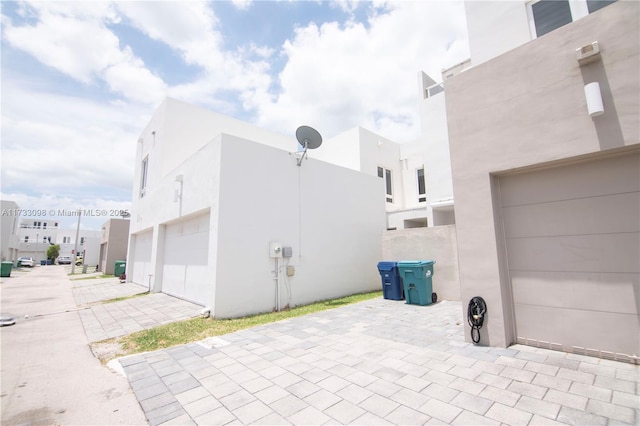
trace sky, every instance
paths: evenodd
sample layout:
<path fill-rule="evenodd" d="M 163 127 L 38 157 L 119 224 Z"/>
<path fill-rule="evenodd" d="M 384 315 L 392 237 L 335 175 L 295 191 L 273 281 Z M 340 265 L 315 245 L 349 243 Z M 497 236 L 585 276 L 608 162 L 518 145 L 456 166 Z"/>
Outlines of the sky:
<path fill-rule="evenodd" d="M 1 10 L 1 199 L 14 201 L 27 212 L 18 213 L 22 219 L 55 219 L 64 228 L 74 228 L 78 218 L 58 214 L 79 208 L 86 212 L 81 227 L 96 230 L 117 211 L 131 209 L 136 141 L 157 107 L 168 96 L 292 136 L 292 151 L 296 151 L 295 129 L 302 124 L 313 125 L 326 139 L 359 125 L 400 143 L 414 141 L 420 134 L 418 72 L 423 71 L 439 82 L 441 70 L 469 58 L 463 2 L 443 1 L 233 1 L 1 1 Z"/>

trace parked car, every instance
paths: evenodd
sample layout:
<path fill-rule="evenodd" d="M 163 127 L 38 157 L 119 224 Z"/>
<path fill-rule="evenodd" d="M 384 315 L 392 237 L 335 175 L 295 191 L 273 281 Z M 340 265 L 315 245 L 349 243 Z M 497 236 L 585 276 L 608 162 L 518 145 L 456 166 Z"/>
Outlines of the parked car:
<path fill-rule="evenodd" d="M 61 265 L 66 264 L 71 264 L 71 258 L 68 256 L 61 256 L 57 258 L 57 264 Z"/>
<path fill-rule="evenodd" d="M 29 257 L 20 257 L 18 260 L 18 264 L 22 266 L 23 267 L 34 267 L 35 263 L 33 258 Z"/>
<path fill-rule="evenodd" d="M 77 266 L 79 266 L 83 264 L 83 258 L 82 256 L 78 256 L 76 259 L 75 264 Z"/>

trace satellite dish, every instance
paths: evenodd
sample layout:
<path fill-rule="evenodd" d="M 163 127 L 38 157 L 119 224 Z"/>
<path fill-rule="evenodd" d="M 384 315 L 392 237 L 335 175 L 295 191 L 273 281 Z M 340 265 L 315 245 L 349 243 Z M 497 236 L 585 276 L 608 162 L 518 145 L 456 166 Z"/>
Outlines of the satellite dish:
<path fill-rule="evenodd" d="M 304 149 L 303 153 L 298 160 L 297 165 L 300 166 L 303 160 L 307 153 L 307 149 L 317 149 L 322 143 L 322 137 L 318 131 L 313 128 L 309 126 L 300 126 L 296 131 L 296 137 L 299 143 Z"/>

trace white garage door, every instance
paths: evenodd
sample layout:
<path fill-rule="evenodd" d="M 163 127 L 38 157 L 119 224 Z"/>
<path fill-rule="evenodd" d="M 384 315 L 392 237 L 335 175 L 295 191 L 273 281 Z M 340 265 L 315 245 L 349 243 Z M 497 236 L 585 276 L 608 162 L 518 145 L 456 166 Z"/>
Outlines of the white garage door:
<path fill-rule="evenodd" d="M 149 274 L 153 274 L 151 263 L 152 242 L 153 232 L 152 230 L 132 235 L 134 245 L 133 256 L 129 259 L 133 264 L 128 267 L 129 272 L 132 276 L 132 281 L 135 283 L 147 286 L 149 285 Z"/>
<path fill-rule="evenodd" d="M 638 152 L 531 172 L 500 177 L 500 189 L 508 265 L 512 287 L 518 342 L 611 358 L 615 354 L 640 355 L 640 156 Z"/>
<path fill-rule="evenodd" d="M 165 234 L 164 261 L 162 283 L 162 292 L 203 305 L 208 304 L 213 280 L 209 275 L 208 266 L 209 218 L 209 213 L 174 224 L 167 225 Z"/>

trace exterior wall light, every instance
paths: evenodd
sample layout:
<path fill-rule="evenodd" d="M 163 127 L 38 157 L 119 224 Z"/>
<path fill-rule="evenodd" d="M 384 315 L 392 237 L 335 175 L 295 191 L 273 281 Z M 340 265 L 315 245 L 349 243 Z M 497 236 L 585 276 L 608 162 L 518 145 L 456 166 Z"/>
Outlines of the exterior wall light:
<path fill-rule="evenodd" d="M 604 112 L 603 103 L 600 88 L 599 82 L 593 82 L 584 86 L 585 95 L 586 99 L 588 112 L 591 117 L 595 117 L 603 114 Z"/>

